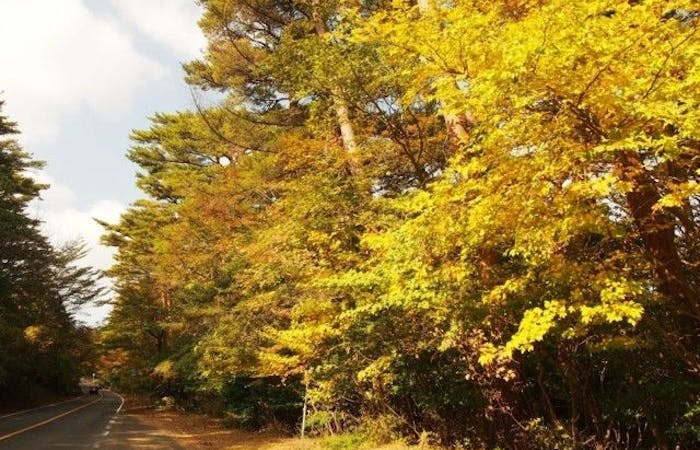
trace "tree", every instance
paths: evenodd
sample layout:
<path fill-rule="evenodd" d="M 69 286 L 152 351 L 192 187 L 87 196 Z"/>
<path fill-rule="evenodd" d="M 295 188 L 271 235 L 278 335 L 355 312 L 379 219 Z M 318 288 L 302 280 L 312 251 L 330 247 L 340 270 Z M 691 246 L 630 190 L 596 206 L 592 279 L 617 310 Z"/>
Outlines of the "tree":
<path fill-rule="evenodd" d="M 698 325 L 693 292 L 697 275 L 694 244 L 687 245 L 698 220 L 694 159 L 697 115 L 689 106 L 697 101 L 698 75 L 693 56 L 698 52 L 695 21 L 666 19 L 666 2 L 631 2 L 609 10 L 601 3 L 574 4 L 554 1 L 524 7 L 511 3 L 450 3 L 416 21 L 409 6 L 398 6 L 393 13 L 381 13 L 356 32 L 359 40 L 377 40 L 381 57 L 400 63 L 417 55 L 424 63 L 414 70 L 414 90 L 449 105 L 447 112 L 474 114 L 478 119 L 464 153 L 455 158 L 443 177 L 429 189 L 399 203 L 400 220 L 393 229 L 366 239 L 376 258 L 368 270 L 342 277 L 341 289 L 355 288 L 369 297 L 335 320 L 366 319 L 367 310 L 378 321 L 399 304 L 398 318 L 426 307 L 428 324 L 437 323 L 443 350 L 458 349 L 471 367 L 490 366 L 495 379 L 507 381 L 490 398 L 505 417 L 533 416 L 518 400 L 528 394 L 527 383 L 536 379 L 543 413 L 554 426 L 565 423 L 571 439 L 578 444 L 588 432 L 601 441 L 614 425 L 603 417 L 621 417 L 622 404 L 634 404 L 648 423 L 660 448 L 669 446 L 667 432 L 679 411 L 648 409 L 651 393 L 670 388 L 662 379 L 670 376 L 676 393 L 692 404 L 696 368 L 695 339 Z M 595 404 L 596 382 L 609 360 L 621 358 L 621 348 L 629 351 L 628 375 L 644 386 L 637 398 L 624 397 Z M 651 346 L 664 356 L 652 375 L 642 355 Z M 403 355 L 389 350 L 371 359 L 371 364 L 395 364 Z M 544 367 L 555 367 L 561 379 L 542 381 Z M 568 392 L 568 408 L 556 408 L 562 397 L 548 390 Z M 632 418 L 623 414 L 622 422 L 633 428 Z"/>
<path fill-rule="evenodd" d="M 26 401 L 37 395 L 37 390 L 42 389 L 63 393 L 73 392 L 77 386 L 78 365 L 84 362 L 84 330 L 77 325 L 67 309 L 84 301 L 92 300 L 102 292 L 96 285 L 97 274 L 93 269 L 80 267 L 77 262 L 84 252 L 78 245 L 68 245 L 64 250 L 55 250 L 39 231 L 39 221 L 29 218 L 25 210 L 29 202 L 37 198 L 44 186 L 39 184 L 28 174 L 29 170 L 41 167 L 41 163 L 32 160 L 16 141 L 6 137 L 17 133 L 16 125 L 0 114 L 0 239 L 0 344 L 3 350 L 0 360 L 0 398 L 12 401 Z"/>
<path fill-rule="evenodd" d="M 264 404 L 288 407 L 294 395 L 276 390 L 285 381 L 293 392 L 303 386 L 318 432 L 384 428 L 416 440 L 428 433 L 445 444 L 466 440 L 485 448 L 668 448 L 697 445 L 698 359 L 698 161 L 698 15 L 690 2 L 626 2 L 504 1 L 401 2 L 365 1 L 301 2 L 214 0 L 203 2 L 202 27 L 210 41 L 205 57 L 186 65 L 189 83 L 200 89 L 217 89 L 226 96 L 218 105 L 154 117 L 150 130 L 136 131 L 130 157 L 144 169 L 137 182 L 151 199 L 137 202 L 107 237 L 119 250 L 114 273 L 120 294 L 106 333 L 135 356 L 162 388 L 188 401 L 204 394 L 223 397 L 261 415 L 241 421 L 260 423 Z"/>

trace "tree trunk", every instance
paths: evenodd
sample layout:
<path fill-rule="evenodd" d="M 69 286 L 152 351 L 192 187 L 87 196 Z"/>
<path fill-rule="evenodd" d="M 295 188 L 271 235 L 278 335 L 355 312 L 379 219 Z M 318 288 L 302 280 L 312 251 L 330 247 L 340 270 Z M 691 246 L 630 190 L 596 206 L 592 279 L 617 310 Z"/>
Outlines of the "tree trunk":
<path fill-rule="evenodd" d="M 469 135 L 466 124 L 473 123 L 473 119 L 468 114 L 458 115 L 449 113 L 442 111 L 441 113 L 443 116 L 446 128 L 451 139 L 455 141 L 458 144 L 467 141 Z M 428 13 L 432 8 L 431 0 L 417 0 L 417 4 L 419 11 L 423 14 Z"/>
<path fill-rule="evenodd" d="M 544 368 L 541 362 L 542 361 L 538 361 L 537 368 L 537 372 L 536 381 L 539 388 L 541 396 L 551 423 L 557 425 L 562 424 L 557 415 L 554 407 L 550 397 L 545 387 L 544 376 Z"/>
<path fill-rule="evenodd" d="M 354 154 L 357 148 L 356 140 L 353 126 L 350 118 L 348 106 L 342 98 L 338 94 L 337 90 L 333 89 L 332 92 L 336 113 L 344 148 L 348 154 Z"/>
<path fill-rule="evenodd" d="M 341 90 L 332 85 L 330 89 L 333 100 L 337 120 L 341 135 L 343 146 L 351 160 L 354 167 L 354 161 L 352 155 L 356 152 L 357 146 L 354 128 L 351 121 L 348 106 L 342 96 Z M 316 34 L 321 38 L 328 33 L 327 27 L 320 8 L 320 0 L 312 0 L 311 4 L 312 8 L 312 15 L 314 22 Z"/>
<path fill-rule="evenodd" d="M 676 303 L 681 310 L 696 318 L 700 318 L 700 308 L 698 304 L 700 294 L 687 276 L 675 242 L 675 224 L 672 218 L 662 211 L 654 210 L 654 206 L 661 198 L 655 182 L 645 168 L 640 155 L 635 152 L 625 151 L 619 153 L 615 162 L 615 172 L 620 181 L 631 184 L 632 188 L 626 195 L 626 199 L 652 268 L 660 292 Z"/>
<path fill-rule="evenodd" d="M 569 422 L 571 439 L 573 440 L 575 448 L 578 448 L 579 440 L 579 429 L 581 396 L 580 387 L 580 376 L 574 362 L 574 351 L 567 347 L 571 345 L 565 342 L 560 344 L 557 353 L 557 363 L 562 373 L 567 390 L 569 394 L 570 410 Z"/>

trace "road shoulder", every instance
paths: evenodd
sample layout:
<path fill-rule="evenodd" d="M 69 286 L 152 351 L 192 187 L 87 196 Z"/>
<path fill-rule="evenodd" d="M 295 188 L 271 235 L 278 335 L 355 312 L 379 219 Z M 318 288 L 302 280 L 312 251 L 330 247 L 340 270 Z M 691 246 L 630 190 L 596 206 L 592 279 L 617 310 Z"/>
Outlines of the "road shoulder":
<path fill-rule="evenodd" d="M 253 432 L 227 428 L 220 419 L 209 416 L 176 410 L 161 410 L 144 406 L 148 402 L 128 399 L 120 416 L 123 421 L 141 429 L 142 438 L 147 434 L 154 438 L 171 441 L 171 449 L 214 450 L 218 449 L 229 450 L 325 450 L 329 448 L 340 448 L 333 445 L 323 445 L 324 439 L 297 439 L 275 431 Z M 397 443 L 377 446 L 363 446 L 362 449 L 389 450 L 408 450 L 429 447 L 412 447 Z M 156 445 L 155 441 L 151 441 L 151 446 L 138 448 L 169 448 L 164 446 Z M 144 434 L 145 429 L 151 432 Z"/>
<path fill-rule="evenodd" d="M 258 433 L 226 428 L 219 419 L 199 414 L 172 410 L 159 410 L 151 408 L 139 407 L 129 408 L 128 401 L 122 414 L 126 419 L 135 421 L 144 427 L 158 430 L 158 435 L 171 439 L 183 448 L 197 450 L 227 449 L 232 450 L 277 450 L 272 446 L 287 441 L 295 441 L 278 433 L 270 432 L 262 432 Z"/>

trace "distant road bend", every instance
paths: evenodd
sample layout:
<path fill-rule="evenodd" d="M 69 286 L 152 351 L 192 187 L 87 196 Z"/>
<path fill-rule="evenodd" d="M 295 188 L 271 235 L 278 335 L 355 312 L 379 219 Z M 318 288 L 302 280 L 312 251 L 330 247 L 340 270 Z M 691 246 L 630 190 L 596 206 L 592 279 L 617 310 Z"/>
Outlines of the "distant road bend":
<path fill-rule="evenodd" d="M 136 416 L 119 414 L 125 402 L 122 397 L 110 391 L 103 390 L 97 395 L 86 395 L 62 402 L 4 415 L 0 415 L 0 450 L 47 450 L 102 449 L 111 450 L 154 449 L 183 450 L 179 444 L 158 430 L 141 423 Z"/>

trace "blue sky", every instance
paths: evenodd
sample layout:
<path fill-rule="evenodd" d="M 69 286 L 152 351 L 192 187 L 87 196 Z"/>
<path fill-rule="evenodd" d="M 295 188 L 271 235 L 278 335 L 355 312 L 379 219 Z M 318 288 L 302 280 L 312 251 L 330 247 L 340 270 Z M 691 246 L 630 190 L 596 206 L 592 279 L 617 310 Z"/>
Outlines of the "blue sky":
<path fill-rule="evenodd" d="M 30 213 L 44 220 L 44 231 L 55 244 L 78 238 L 84 239 L 92 249 L 84 262 L 104 270 L 111 265 L 112 250 L 99 246 L 100 229 L 92 218 L 114 222 L 129 204 L 141 195 L 134 186 L 135 166 L 125 158 L 130 130 L 149 126 L 147 117 L 156 112 L 171 111 L 191 107 L 192 101 L 179 64 L 198 57 L 206 43 L 197 26 L 199 9 L 193 0 L 0 0 L 0 98 L 6 101 L 3 113 L 19 123 L 23 148 L 48 164 L 36 177 L 52 185 L 42 196 L 43 200 L 32 205 Z M 89 308 L 79 318 L 90 323 L 97 323 L 105 317 L 106 309 Z"/>

